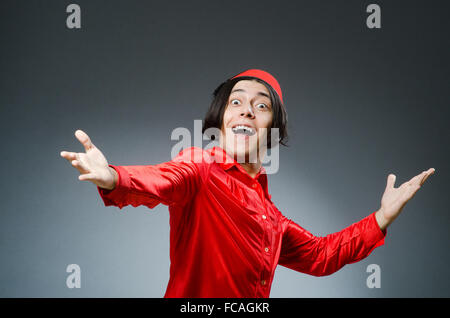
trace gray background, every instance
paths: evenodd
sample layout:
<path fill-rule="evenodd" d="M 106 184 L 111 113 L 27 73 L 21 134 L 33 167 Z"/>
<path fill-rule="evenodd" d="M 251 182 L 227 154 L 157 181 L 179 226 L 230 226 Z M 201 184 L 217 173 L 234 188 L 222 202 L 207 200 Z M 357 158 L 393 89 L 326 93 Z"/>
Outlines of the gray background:
<path fill-rule="evenodd" d="M 449 297 L 449 170 L 449 21 L 447 1 L 376 1 L 381 7 L 382 28 L 377 30 L 365 27 L 367 1 L 76 1 L 81 7 L 82 29 L 66 28 L 66 8 L 70 1 L 2 1 L 0 5 L 1 45 L 1 106 L 0 297 L 163 297 L 169 276 L 169 218 L 166 206 L 158 206 L 153 211 L 145 207 L 105 208 L 94 185 L 77 179 L 78 172 L 58 154 L 63 150 L 84 151 L 74 136 L 76 128 L 87 132 L 112 165 L 154 164 L 170 160 L 171 132 L 176 127 L 193 128 L 194 119 L 202 119 L 210 103 L 212 91 L 226 78 L 248 68 L 261 68 L 273 73 L 281 84 L 289 116 L 290 148 L 281 148 L 279 173 L 269 176 L 269 187 L 275 203 L 284 214 L 315 234 L 322 235 L 338 231 L 378 209 L 388 173 L 397 174 L 397 186 L 431 166 L 436 172 L 409 203 L 388 232 L 385 245 L 377 249 L 365 260 L 345 267 L 331 276 L 318 278 L 277 267 L 271 297 Z M 66 266 L 73 263 L 81 266 L 81 289 L 66 288 Z M 377 263 L 381 269 L 381 289 L 366 288 L 366 267 Z"/>

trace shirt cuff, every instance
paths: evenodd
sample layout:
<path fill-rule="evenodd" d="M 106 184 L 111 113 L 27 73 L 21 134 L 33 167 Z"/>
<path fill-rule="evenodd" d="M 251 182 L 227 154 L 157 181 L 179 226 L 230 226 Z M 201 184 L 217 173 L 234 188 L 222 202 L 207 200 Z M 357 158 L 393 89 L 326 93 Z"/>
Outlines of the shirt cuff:
<path fill-rule="evenodd" d="M 130 177 L 127 171 L 122 167 L 120 166 L 108 165 L 116 171 L 118 175 L 118 179 L 115 188 L 111 190 L 101 188 L 97 186 L 98 191 L 100 196 L 104 202 L 105 206 L 117 205 L 121 209 L 124 205 L 124 199 L 127 191 L 126 190 L 130 188 Z"/>
<path fill-rule="evenodd" d="M 384 241 L 387 234 L 387 229 L 383 230 L 381 230 L 380 226 L 379 226 L 375 216 L 376 212 L 373 212 L 369 217 L 370 221 L 369 223 L 370 233 L 371 231 L 373 237 L 371 238 L 374 240 L 375 244 L 372 250 L 377 247 L 384 245 Z"/>

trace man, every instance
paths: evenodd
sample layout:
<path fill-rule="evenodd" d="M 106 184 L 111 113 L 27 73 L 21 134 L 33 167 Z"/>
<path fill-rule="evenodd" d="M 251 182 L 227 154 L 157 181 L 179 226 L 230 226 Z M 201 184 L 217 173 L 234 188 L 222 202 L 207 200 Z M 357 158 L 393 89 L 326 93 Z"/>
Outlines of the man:
<path fill-rule="evenodd" d="M 104 156 L 83 131 L 77 130 L 75 135 L 85 148 L 87 153 L 61 152 L 61 156 L 68 160 L 80 173 L 79 180 L 90 181 L 98 186 L 98 190 L 106 206 L 114 205 L 122 208 L 127 205 L 137 206 L 142 205 L 153 208 L 160 203 L 170 206 L 170 277 L 165 297 L 269 297 L 275 267 L 279 264 L 300 272 L 318 276 L 329 275 L 347 264 L 359 261 L 369 255 L 373 249 L 383 244 L 387 228 L 434 170 L 430 169 L 421 173 L 399 187 L 394 189 L 395 175 L 389 175 L 379 210 L 339 232 L 318 238 L 281 214 L 273 203 L 268 192 L 267 176 L 261 162 L 267 150 L 279 143 L 284 144 L 287 137 L 287 115 L 284 107 L 280 85 L 272 75 L 264 71 L 252 69 L 241 73 L 222 83 L 214 92 L 214 99 L 206 116 L 203 131 L 218 127 L 220 146 L 207 150 L 193 147 L 182 151 L 177 157 L 166 163 L 143 166 L 110 166 Z M 278 129 L 277 139 L 272 138 L 272 129 Z"/>

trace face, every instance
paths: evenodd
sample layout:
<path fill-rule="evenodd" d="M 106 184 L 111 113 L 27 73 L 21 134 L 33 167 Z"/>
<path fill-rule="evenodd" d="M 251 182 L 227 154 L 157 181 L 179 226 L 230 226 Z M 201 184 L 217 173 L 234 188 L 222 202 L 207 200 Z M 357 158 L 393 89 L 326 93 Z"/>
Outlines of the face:
<path fill-rule="evenodd" d="M 261 155 L 265 155 L 265 148 L 267 133 L 271 126 L 273 117 L 272 105 L 269 90 L 262 84 L 253 80 L 243 80 L 236 83 L 231 92 L 225 109 L 221 131 L 220 145 L 229 155 L 239 162 L 255 162 L 262 160 Z"/>

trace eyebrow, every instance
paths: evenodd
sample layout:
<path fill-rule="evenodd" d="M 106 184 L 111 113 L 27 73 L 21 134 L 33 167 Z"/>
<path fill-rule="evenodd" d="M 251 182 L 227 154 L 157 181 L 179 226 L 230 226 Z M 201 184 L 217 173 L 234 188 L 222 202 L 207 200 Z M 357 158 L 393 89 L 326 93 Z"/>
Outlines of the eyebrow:
<path fill-rule="evenodd" d="M 258 95 L 267 97 L 270 101 L 270 97 L 269 95 L 265 93 L 260 91 L 260 92 L 257 93 Z M 230 95 L 235 92 L 247 92 L 243 89 L 235 89 L 231 91 Z"/>

